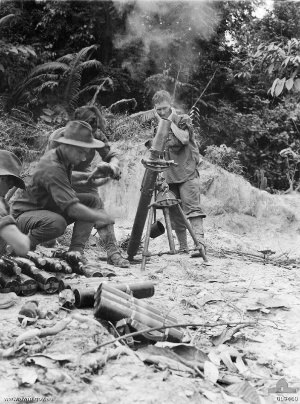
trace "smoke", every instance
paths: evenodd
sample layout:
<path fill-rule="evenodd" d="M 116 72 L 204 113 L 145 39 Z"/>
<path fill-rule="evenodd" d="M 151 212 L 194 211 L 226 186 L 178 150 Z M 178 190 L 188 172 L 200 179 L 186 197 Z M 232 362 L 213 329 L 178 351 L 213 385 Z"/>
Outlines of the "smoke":
<path fill-rule="evenodd" d="M 135 43 L 142 44 L 142 51 L 138 61 L 129 56 L 124 62 L 124 67 L 126 66 L 133 74 L 138 71 L 137 62 L 141 65 L 145 63 L 151 53 L 153 63 L 159 68 L 166 64 L 167 57 L 170 53 L 170 47 L 172 47 L 172 59 L 176 59 L 183 62 L 192 62 L 197 55 L 193 45 L 196 39 L 205 40 L 209 40 L 214 34 L 219 22 L 220 17 L 212 2 L 202 1 L 177 1 L 137 0 L 132 2 L 124 0 L 114 3 L 121 11 L 127 9 L 127 18 L 126 33 L 119 35 L 115 38 L 115 47 L 121 49 L 128 47 Z"/>

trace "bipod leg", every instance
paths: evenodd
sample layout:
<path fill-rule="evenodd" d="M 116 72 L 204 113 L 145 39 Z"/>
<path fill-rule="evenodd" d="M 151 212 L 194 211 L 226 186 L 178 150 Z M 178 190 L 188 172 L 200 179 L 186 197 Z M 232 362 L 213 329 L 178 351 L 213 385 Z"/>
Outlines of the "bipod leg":
<path fill-rule="evenodd" d="M 149 256 L 149 251 L 148 251 L 150 239 L 150 235 L 152 222 L 154 211 L 155 208 L 152 205 L 149 209 L 148 216 L 148 220 L 145 238 L 143 251 L 142 256 L 141 270 L 144 271 L 146 266 L 147 257 Z"/>
<path fill-rule="evenodd" d="M 186 217 L 180 205 L 178 205 L 178 208 L 186 227 L 190 234 L 195 244 L 195 249 L 198 249 L 200 254 L 205 262 L 208 262 L 205 251 L 205 246 L 198 241 L 200 240 L 197 240 L 196 236 L 189 221 Z"/>
<path fill-rule="evenodd" d="M 163 208 L 163 212 L 165 220 L 166 227 L 169 244 L 170 248 L 170 252 L 171 254 L 175 254 L 175 247 L 174 238 L 173 238 L 171 222 L 169 208 L 165 208 L 167 207 Z"/>

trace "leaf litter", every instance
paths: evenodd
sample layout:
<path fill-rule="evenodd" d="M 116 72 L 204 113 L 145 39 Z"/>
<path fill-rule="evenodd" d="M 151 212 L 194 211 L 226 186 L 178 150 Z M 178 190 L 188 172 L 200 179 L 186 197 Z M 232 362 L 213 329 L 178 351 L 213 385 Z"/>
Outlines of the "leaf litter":
<path fill-rule="evenodd" d="M 150 279 L 155 272 L 158 280 L 157 297 L 152 298 L 157 308 L 167 310 L 184 322 L 211 323 L 213 318 L 218 323 L 251 321 L 256 314 L 257 324 L 250 326 L 242 324 L 220 326 L 215 328 L 191 327 L 186 330 L 193 342 L 176 344 L 161 342 L 141 347 L 136 342 L 135 351 L 117 342 L 87 355 L 82 355 L 87 347 L 94 347 L 113 338 L 104 327 L 95 321 L 91 309 L 82 310 L 78 313 L 67 311 L 62 318 L 62 311 L 56 312 L 57 296 L 38 295 L 38 299 L 56 313 L 53 319 L 44 326 L 42 320 L 38 320 L 37 325 L 28 327 L 28 337 L 13 318 L 16 312 L 13 307 L 6 309 L 12 311 L 10 322 L 1 321 L 4 326 L 13 325 L 14 335 L 9 345 L 0 345 L 0 350 L 11 349 L 11 355 L 7 361 L 7 373 L 16 375 L 10 377 L 27 395 L 31 391 L 46 397 L 59 397 L 62 403 L 81 403 L 80 393 L 85 391 L 93 402 L 86 383 L 93 386 L 93 391 L 102 394 L 104 402 L 116 402 L 121 382 L 128 394 L 122 403 L 133 402 L 151 391 L 154 398 L 157 392 L 162 402 L 170 402 L 174 394 L 181 398 L 177 402 L 201 402 L 202 398 L 214 403 L 259 403 L 268 398 L 267 389 L 275 384 L 286 369 L 275 352 L 270 351 L 268 360 L 259 360 L 263 352 L 255 338 L 268 349 L 273 342 L 272 337 L 273 327 L 266 340 L 265 335 L 271 322 L 282 321 L 276 317 L 283 310 L 294 308 L 286 301 L 265 293 L 268 288 L 263 286 L 263 281 L 267 284 L 270 278 L 282 276 L 284 268 L 279 275 L 275 267 L 270 274 L 259 277 L 265 267 L 255 262 L 252 269 L 257 275 L 257 280 L 249 282 L 249 263 L 244 271 L 240 271 L 240 259 L 230 259 L 230 278 L 221 271 L 215 280 L 202 274 L 200 288 L 195 288 L 199 269 L 194 260 L 188 261 L 189 272 L 194 280 L 187 278 L 186 266 L 178 262 L 175 257 L 158 257 L 154 265 L 146 270 L 146 279 Z M 35 338 L 48 342 L 41 353 L 25 356 L 28 348 Z M 215 285 L 233 282 L 234 273 L 239 276 L 235 287 L 217 287 L 217 294 Z M 55 334 L 46 334 L 50 325 L 59 331 Z M 108 389 L 101 388 L 101 379 L 108 380 Z M 115 366 L 122 370 L 116 378 Z M 233 292 L 236 300 L 232 305 Z M 182 288 L 186 284 L 190 284 L 189 288 Z M 159 388 L 162 382 L 165 389 Z M 145 383 L 148 377 L 151 383 Z M 167 266 L 166 261 L 173 263 Z M 131 279 L 136 279 L 133 273 Z M 2 330 L 1 338 L 5 336 Z"/>

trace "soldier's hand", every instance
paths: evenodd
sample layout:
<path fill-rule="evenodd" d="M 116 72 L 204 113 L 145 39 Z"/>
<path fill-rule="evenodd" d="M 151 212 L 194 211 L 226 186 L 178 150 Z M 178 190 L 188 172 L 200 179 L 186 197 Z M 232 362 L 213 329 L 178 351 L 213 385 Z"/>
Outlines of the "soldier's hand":
<path fill-rule="evenodd" d="M 116 179 L 114 180 L 119 180 L 121 177 L 121 172 L 120 168 L 118 164 L 111 163 L 109 164 L 112 172 L 111 178 Z"/>

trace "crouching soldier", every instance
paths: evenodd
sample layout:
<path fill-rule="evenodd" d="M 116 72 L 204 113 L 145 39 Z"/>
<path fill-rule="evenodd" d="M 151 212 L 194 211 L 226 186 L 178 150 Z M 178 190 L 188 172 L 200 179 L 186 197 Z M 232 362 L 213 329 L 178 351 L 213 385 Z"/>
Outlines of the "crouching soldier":
<path fill-rule="evenodd" d="M 9 207 L 5 200 L 5 196 L 9 190 L 15 186 L 16 187 L 24 189 L 25 187 L 23 180 L 20 178 L 21 162 L 14 154 L 8 151 L 0 150 L 0 256 L 6 252 L 6 247 L 8 244 L 17 255 L 25 256 L 29 250 L 30 246 L 29 238 L 18 229 L 15 221 L 9 213 Z"/>
<path fill-rule="evenodd" d="M 39 161 L 30 180 L 26 190 L 16 198 L 12 206 L 12 212 L 20 229 L 25 233 L 29 234 L 31 250 L 39 244 L 52 240 L 64 234 L 67 225 L 74 223 L 72 237 L 69 251 L 76 251 L 83 253 L 85 245 L 94 226 L 101 235 L 102 229 L 113 224 L 114 220 L 105 212 L 98 196 L 91 193 L 76 193 L 71 183 L 72 169 L 87 159 L 91 149 L 97 149 L 104 146 L 103 142 L 94 138 L 92 134 L 92 127 L 84 121 L 71 121 L 65 126 L 63 136 L 55 140 L 60 146 L 47 152 Z M 109 255 L 107 262 L 111 263 Z M 112 244 L 116 240 L 111 240 Z"/>
<path fill-rule="evenodd" d="M 105 135 L 105 121 L 97 107 L 93 106 L 83 106 L 76 109 L 74 116 L 76 120 L 83 121 L 91 125 L 92 130 L 92 134 L 94 138 L 103 142 L 102 147 L 94 148 L 89 149 L 85 160 L 74 166 L 72 173 L 72 186 L 76 193 L 92 194 L 98 201 L 99 206 L 103 207 L 103 202 L 100 197 L 98 191 L 98 187 L 104 184 L 111 179 L 119 179 L 121 174 L 119 163 L 118 154 L 114 151 L 112 151 Z M 129 261 L 123 258 L 119 250 L 116 239 L 113 225 L 109 225 L 97 230 L 98 232 L 101 245 L 107 251 L 108 259 L 108 263 L 112 264 L 119 267 L 129 267 Z M 64 135 L 64 128 L 56 130 L 50 135 L 46 151 L 56 148 L 60 143 L 56 141 Z M 93 170 L 93 166 L 96 166 L 99 173 L 100 178 L 89 180 L 90 175 Z M 86 233 L 89 235 L 94 224 L 86 223 Z M 103 160 L 99 164 L 99 157 Z"/>
<path fill-rule="evenodd" d="M 201 256 L 207 261 L 205 249 L 204 238 L 203 220 L 206 216 L 202 209 L 200 202 L 200 182 L 199 173 L 197 168 L 200 158 L 199 152 L 194 137 L 191 121 L 188 115 L 178 115 L 172 107 L 170 94 L 166 91 L 162 90 L 155 93 L 152 100 L 154 107 L 157 123 L 161 118 L 170 120 L 172 122 L 165 147 L 165 159 L 174 161 L 178 166 L 172 166 L 163 173 L 170 190 L 175 194 L 176 198 L 181 200 L 183 210 L 190 222 L 194 232 L 201 247 L 197 252 L 192 253 L 192 257 Z M 176 207 L 170 209 L 171 221 L 179 242 L 180 252 L 188 252 L 187 237 L 186 227 L 181 217 L 178 213 L 178 208 Z"/>

